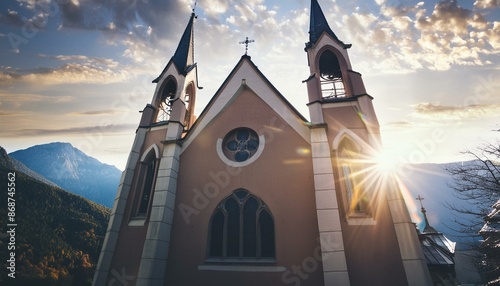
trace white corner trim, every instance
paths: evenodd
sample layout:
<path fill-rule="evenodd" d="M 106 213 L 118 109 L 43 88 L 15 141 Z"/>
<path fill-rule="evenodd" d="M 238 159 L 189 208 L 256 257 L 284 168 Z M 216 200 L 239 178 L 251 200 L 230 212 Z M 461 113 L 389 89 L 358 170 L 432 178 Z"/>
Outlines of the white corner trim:
<path fill-rule="evenodd" d="M 264 149 L 265 143 L 265 139 L 264 135 L 260 135 L 259 138 L 259 145 L 255 154 L 247 160 L 242 162 L 235 162 L 231 160 L 228 159 L 223 152 L 222 147 L 223 138 L 218 138 L 216 145 L 216 151 L 219 157 L 223 162 L 229 166 L 234 167 L 243 167 L 249 165 L 258 159 L 259 157 L 262 153 Z"/>

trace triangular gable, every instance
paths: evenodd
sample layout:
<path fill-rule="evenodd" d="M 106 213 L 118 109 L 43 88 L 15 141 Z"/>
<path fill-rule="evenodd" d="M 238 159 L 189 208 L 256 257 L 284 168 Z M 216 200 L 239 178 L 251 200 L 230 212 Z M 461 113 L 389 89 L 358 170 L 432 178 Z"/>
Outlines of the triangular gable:
<path fill-rule="evenodd" d="M 250 89 L 268 105 L 301 136 L 308 142 L 310 141 L 308 122 L 286 99 L 270 82 L 255 65 L 247 55 L 243 55 L 240 60 L 210 101 L 200 115 L 193 126 L 186 135 L 183 146 L 184 151 L 203 129 L 213 120 L 218 116 L 218 114 L 230 105 L 233 99 L 239 95 L 243 80 L 246 86 Z"/>

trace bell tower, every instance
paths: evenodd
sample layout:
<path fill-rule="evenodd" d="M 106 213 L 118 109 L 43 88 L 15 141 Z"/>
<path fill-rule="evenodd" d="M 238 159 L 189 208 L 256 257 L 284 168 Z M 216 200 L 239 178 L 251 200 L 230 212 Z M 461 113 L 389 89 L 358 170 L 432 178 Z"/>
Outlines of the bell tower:
<path fill-rule="evenodd" d="M 193 24 L 196 17 L 193 12 L 176 50 L 173 56 L 159 76 L 153 81 L 157 86 L 151 104 L 145 107 L 151 111 L 145 113 L 141 121 L 141 125 L 146 124 L 159 124 L 162 122 L 176 123 L 180 124 L 179 132 L 186 131 L 191 127 L 195 120 L 194 113 L 197 83 L 197 65 L 194 61 L 194 37 Z M 174 132 L 170 136 L 178 137 Z"/>
<path fill-rule="evenodd" d="M 431 285 L 430 277 L 417 236 L 396 179 L 384 179 L 375 172 L 376 166 L 374 159 L 382 148 L 379 125 L 372 102 L 373 98 L 366 91 L 361 74 L 353 70 L 348 53 L 351 44 L 346 44 L 338 38 L 329 26 L 324 14 L 317 0 L 311 0 L 309 38 L 304 50 L 307 54 L 310 75 L 306 80 L 309 104 L 311 139 L 316 201 L 316 207 L 321 244 L 325 285 L 403 285 Z M 385 265 L 378 263 L 376 258 L 366 254 L 375 252 L 385 253 Z M 380 274 L 391 270 L 398 269 L 399 274 L 389 277 Z M 391 234 L 393 240 L 374 235 L 378 233 Z M 362 273 L 371 279 L 366 280 L 358 273 Z M 330 257 L 335 257 L 335 263 L 329 261 Z"/>
<path fill-rule="evenodd" d="M 316 0 L 311 0 L 309 40 L 306 44 L 305 51 L 307 52 L 308 62 L 310 69 L 310 76 L 306 80 L 309 98 L 309 107 L 312 123 L 323 123 L 324 121 L 319 106 L 323 103 L 337 99 L 344 99 L 367 95 L 360 73 L 353 71 L 347 50 L 353 45 L 346 44 L 340 40 L 331 29 L 328 24 L 321 8 Z"/>
<path fill-rule="evenodd" d="M 195 17 L 194 10 L 174 54 L 161 73 L 154 81 L 156 87 L 151 103 L 145 106 L 130 154 L 117 193 L 93 282 L 95 286 L 116 284 L 125 282 L 131 285 L 164 285 L 165 273 L 167 267 L 175 200 L 177 191 L 177 180 L 181 149 L 181 140 L 190 129 L 195 121 L 194 108 L 198 86 L 197 77 L 197 66 L 194 60 L 194 37 L 193 28 Z"/>

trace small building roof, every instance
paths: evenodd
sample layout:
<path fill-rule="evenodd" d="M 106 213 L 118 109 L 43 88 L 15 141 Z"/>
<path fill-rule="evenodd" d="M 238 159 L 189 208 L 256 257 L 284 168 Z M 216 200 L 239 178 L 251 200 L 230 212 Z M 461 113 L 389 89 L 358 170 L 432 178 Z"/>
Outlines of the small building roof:
<path fill-rule="evenodd" d="M 420 200 L 421 207 L 421 211 L 424 217 L 424 225 L 422 232 L 419 232 L 419 237 L 424 255 L 427 263 L 430 266 L 454 266 L 454 255 L 455 251 L 456 243 L 448 239 L 443 233 L 439 232 L 430 225 L 426 215 L 426 209 L 423 207 L 422 202 L 423 198 L 418 196 L 417 200 Z"/>
<path fill-rule="evenodd" d="M 426 262 L 429 266 L 449 266 L 454 265 L 453 254 L 448 252 L 442 247 L 441 247 L 432 239 L 425 235 L 421 240 L 421 244 L 424 255 Z"/>

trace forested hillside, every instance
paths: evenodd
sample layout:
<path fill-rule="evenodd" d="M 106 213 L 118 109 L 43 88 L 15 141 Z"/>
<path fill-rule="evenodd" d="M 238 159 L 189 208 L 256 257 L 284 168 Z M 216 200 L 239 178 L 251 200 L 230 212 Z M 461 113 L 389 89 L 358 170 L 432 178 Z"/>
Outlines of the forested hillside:
<path fill-rule="evenodd" d="M 99 255 L 109 216 L 109 210 L 88 200 L 33 179 L 22 173 L 16 171 L 5 151 L 0 148 L 0 176 L 1 180 L 0 199 L 0 226 L 2 230 L 0 234 L 0 270 L 2 274 L 0 278 L 0 285 L 35 285 L 39 286 L 50 285 L 90 285 Z M 11 228 L 7 226 L 9 216 L 7 207 L 8 197 L 15 199 L 15 254 L 16 258 L 15 269 L 15 279 L 8 277 L 7 262 L 11 251 L 7 242 L 12 241 L 7 231 Z M 8 191 L 9 173 L 15 173 L 15 194 Z"/>

